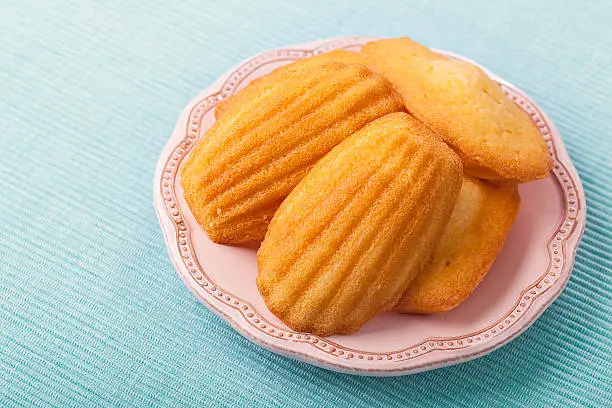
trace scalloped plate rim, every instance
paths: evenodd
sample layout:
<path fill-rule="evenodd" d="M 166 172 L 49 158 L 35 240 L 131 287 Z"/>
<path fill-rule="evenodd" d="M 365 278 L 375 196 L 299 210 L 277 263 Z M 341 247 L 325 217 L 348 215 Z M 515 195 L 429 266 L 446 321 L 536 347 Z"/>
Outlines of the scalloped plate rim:
<path fill-rule="evenodd" d="M 286 50 L 313 50 L 327 47 L 334 50 L 333 44 L 353 45 L 357 46 L 380 37 L 360 37 L 353 36 L 327 39 L 279 48 L 260 53 L 241 62 L 224 73 L 209 87 L 192 100 L 182 112 L 170 138 L 160 155 L 153 180 L 154 205 L 164 237 L 168 253 L 178 274 L 195 297 L 214 313 L 226 321 L 243 336 L 256 344 L 273 352 L 331 370 L 353 374 L 377 376 L 390 376 L 410 374 L 465 362 L 483 356 L 509 342 L 529 328 L 560 294 L 567 283 L 571 274 L 577 248 L 584 230 L 586 213 L 586 203 L 580 179 L 568 155 L 559 133 L 544 111 L 527 95 L 512 84 L 489 71 L 481 65 L 463 56 L 447 51 L 438 51 L 451 57 L 466 60 L 483 68 L 491 77 L 505 86 L 514 90 L 538 111 L 550 131 L 551 138 L 555 141 L 556 160 L 564 166 L 573 179 L 580 211 L 577 211 L 572 231 L 564 242 L 568 250 L 565 254 L 562 273 L 550 288 L 555 290 L 544 292 L 539 303 L 534 302 L 530 310 L 531 319 L 525 320 L 528 313 L 508 330 L 486 342 L 455 350 L 434 350 L 433 353 L 445 352 L 449 358 L 436 358 L 426 364 L 418 364 L 418 358 L 396 362 L 394 366 L 390 366 L 383 361 L 376 367 L 376 361 L 372 362 L 373 368 L 366 368 L 356 360 L 338 358 L 332 361 L 325 353 L 307 343 L 299 343 L 287 342 L 282 344 L 272 341 L 261 331 L 255 331 L 245 322 L 242 314 L 231 308 L 224 307 L 218 303 L 218 299 L 205 292 L 190 274 L 182 261 L 182 256 L 175 248 L 178 243 L 170 234 L 175 231 L 170 217 L 163 205 L 165 199 L 161 193 L 160 186 L 166 164 L 177 145 L 177 139 L 184 132 L 190 112 L 205 97 L 219 92 L 229 77 L 248 62 L 275 52 Z"/>

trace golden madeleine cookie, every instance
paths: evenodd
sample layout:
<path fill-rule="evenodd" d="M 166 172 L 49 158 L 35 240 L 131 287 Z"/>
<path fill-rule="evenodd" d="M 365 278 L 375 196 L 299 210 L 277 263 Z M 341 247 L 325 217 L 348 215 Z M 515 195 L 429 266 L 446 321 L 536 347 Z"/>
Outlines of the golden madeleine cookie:
<path fill-rule="evenodd" d="M 505 96 L 500 87 L 481 69 L 466 62 L 448 59 L 407 38 L 396 38 L 368 43 L 360 50 L 370 67 L 389 79 L 401 95 L 408 111 L 442 137 L 462 159 L 465 171 L 477 177 L 486 179 L 524 182 L 546 177 L 552 166 L 552 162 L 542 136 L 531 120 L 515 103 Z"/>
<path fill-rule="evenodd" d="M 186 201 L 195 218 L 213 242 L 231 244 L 263 241 L 267 226 L 278 206 L 315 163 L 341 141 L 374 119 L 403 109 L 401 100 L 385 79 L 362 65 L 348 65 L 334 62 L 308 65 L 278 70 L 272 83 L 260 83 L 247 86 L 256 89 L 248 101 L 231 106 L 201 138 L 181 168 L 180 181 Z"/>
<path fill-rule="evenodd" d="M 466 176 L 458 199 L 448 224 L 433 254 L 433 261 L 412 282 L 393 310 L 406 313 L 437 313 L 447 311 L 457 306 L 469 296 L 488 272 L 501 249 L 514 221 L 521 201 L 515 184 L 497 185 Z"/>
<path fill-rule="evenodd" d="M 250 82 L 250 86 L 243 89 L 228 98 L 219 104 L 215 110 L 215 116 L 218 120 L 225 112 L 230 111 L 240 104 L 247 102 L 253 98 L 257 97 L 261 89 L 273 83 L 288 70 L 297 69 L 307 66 L 320 64 L 330 62 L 337 62 L 347 64 L 360 64 L 365 65 L 365 59 L 357 52 L 345 50 L 336 50 L 305 58 L 279 68 L 264 76 L 257 78 Z"/>
<path fill-rule="evenodd" d="M 429 261 L 431 253 L 449 219 L 461 186 L 462 166 L 459 157 L 423 124 L 405 113 L 393 113 L 376 120 L 346 139 L 320 160 L 284 201 L 276 213 L 257 255 L 258 267 L 257 285 L 270 311 L 293 329 L 319 335 L 346 334 L 356 331 L 373 316 L 394 306 L 411 281 Z"/>

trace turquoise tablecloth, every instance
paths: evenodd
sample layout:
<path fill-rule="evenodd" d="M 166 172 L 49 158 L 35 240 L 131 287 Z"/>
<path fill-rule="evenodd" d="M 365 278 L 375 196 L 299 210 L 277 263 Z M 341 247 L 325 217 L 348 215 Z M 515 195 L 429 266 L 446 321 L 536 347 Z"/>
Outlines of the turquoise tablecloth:
<path fill-rule="evenodd" d="M 612 397 L 611 343 L 612 195 L 612 5 L 609 1 L 418 2 L 238 1 L 31 1 L 3 0 L 0 4 L 0 360 L 0 406 L 347 406 L 423 405 L 430 406 L 606 406 Z M 152 180 L 155 162 L 185 104 L 230 66 L 251 55 L 277 46 L 348 34 L 393 36 L 408 35 L 429 45 L 458 52 L 479 61 L 527 91 L 546 109 L 560 130 L 585 187 L 588 204 L 588 223 L 569 285 L 558 300 L 523 336 L 487 357 L 458 366 L 407 377 L 380 379 L 340 375 L 286 359 L 252 345 L 194 299 L 179 279 L 168 257 L 152 205 Z"/>

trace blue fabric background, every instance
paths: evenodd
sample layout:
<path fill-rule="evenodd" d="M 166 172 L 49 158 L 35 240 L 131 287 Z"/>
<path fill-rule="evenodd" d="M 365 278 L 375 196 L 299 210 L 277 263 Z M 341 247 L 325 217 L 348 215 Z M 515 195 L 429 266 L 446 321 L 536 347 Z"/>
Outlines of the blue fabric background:
<path fill-rule="evenodd" d="M 306 406 L 609 406 L 612 395 L 612 275 L 612 134 L 612 3 L 608 1 L 479 1 L 461 2 L 373 1 L 181 1 L 1 1 L 0 10 L 0 406 Z M 356 34 L 390 36 L 408 35 L 428 45 L 455 51 L 477 60 L 528 92 L 550 115 L 559 128 L 584 184 L 588 203 L 588 223 L 569 285 L 555 304 L 520 338 L 483 359 L 444 369 L 402 378 L 363 378 L 333 373 L 274 355 L 249 343 L 193 298 L 172 269 L 152 205 L 152 176 L 158 156 L 185 104 L 226 69 L 253 54 L 279 46 L 328 37 Z"/>

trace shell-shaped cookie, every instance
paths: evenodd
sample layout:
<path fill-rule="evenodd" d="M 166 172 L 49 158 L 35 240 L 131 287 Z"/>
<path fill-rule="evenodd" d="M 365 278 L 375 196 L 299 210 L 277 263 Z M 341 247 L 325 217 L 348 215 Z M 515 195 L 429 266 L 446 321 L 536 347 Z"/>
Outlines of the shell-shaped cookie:
<path fill-rule="evenodd" d="M 407 110 L 441 136 L 456 152 L 461 158 L 466 172 L 480 178 L 496 180 L 523 182 L 546 177 L 553 164 L 542 136 L 532 121 L 515 103 L 505 96 L 500 87 L 479 68 L 466 62 L 448 59 L 407 38 L 398 38 L 367 43 L 361 50 L 370 67 L 389 79 L 403 98 Z"/>
<path fill-rule="evenodd" d="M 374 315 L 389 309 L 395 304 L 410 282 L 429 261 L 432 250 L 448 221 L 461 186 L 462 168 L 459 157 L 436 136 L 415 119 L 404 113 L 394 113 L 374 121 L 341 143 L 322 159 L 294 189 L 277 211 L 258 253 L 258 287 L 269 309 L 289 326 L 297 330 L 323 335 L 353 333 Z"/>
<path fill-rule="evenodd" d="M 323 53 L 315 56 L 304 58 L 292 63 L 279 68 L 264 76 L 257 78 L 250 82 L 249 86 L 236 93 L 225 100 L 218 105 L 215 110 L 215 117 L 218 119 L 223 116 L 226 112 L 230 112 L 238 106 L 258 96 L 261 87 L 269 86 L 267 84 L 272 84 L 288 70 L 299 69 L 312 65 L 317 65 L 330 62 L 335 62 L 347 64 L 366 64 L 365 59 L 357 52 L 345 50 L 334 50 L 334 51 Z"/>
<path fill-rule="evenodd" d="M 273 82 L 261 81 L 244 89 L 251 96 L 242 103 L 232 105 L 206 133 L 194 148 L 181 170 L 181 182 L 186 200 L 195 218 L 214 242 L 232 244 L 262 240 L 272 216 L 282 201 L 317 161 L 341 141 L 374 119 L 403 109 L 401 100 L 385 79 L 362 65 L 349 65 L 333 62 L 293 66 L 277 70 Z"/>
<path fill-rule="evenodd" d="M 393 310 L 406 313 L 437 313 L 447 311 L 457 306 L 468 297 L 486 275 L 500 251 L 513 223 L 520 204 L 520 199 L 516 185 L 495 185 L 470 177 L 465 177 L 460 194 L 448 224 L 433 254 L 432 262 L 412 282 Z"/>

